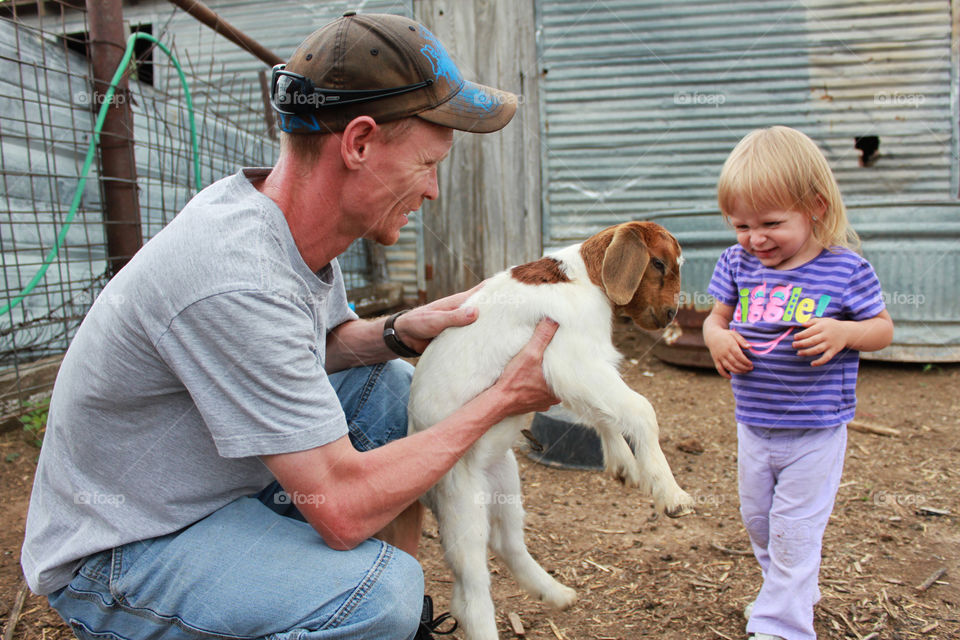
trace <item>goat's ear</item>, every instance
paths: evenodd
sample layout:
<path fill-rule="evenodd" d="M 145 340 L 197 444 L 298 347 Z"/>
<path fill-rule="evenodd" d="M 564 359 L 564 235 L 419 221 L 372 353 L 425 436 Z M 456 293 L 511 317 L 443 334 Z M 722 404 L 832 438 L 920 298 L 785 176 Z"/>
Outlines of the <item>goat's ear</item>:
<path fill-rule="evenodd" d="M 608 298 L 616 305 L 625 305 L 633 298 L 650 259 L 647 248 L 641 236 L 629 227 L 624 226 L 618 229 L 605 252 L 602 267 L 602 282 Z"/>

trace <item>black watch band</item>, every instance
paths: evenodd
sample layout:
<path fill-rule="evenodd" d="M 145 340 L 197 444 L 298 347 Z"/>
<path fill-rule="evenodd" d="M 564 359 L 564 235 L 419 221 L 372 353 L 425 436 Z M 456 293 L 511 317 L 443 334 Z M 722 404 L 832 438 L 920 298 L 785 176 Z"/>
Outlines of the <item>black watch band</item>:
<path fill-rule="evenodd" d="M 403 357 L 418 357 L 423 354 L 411 348 L 401 340 L 394 326 L 395 320 L 407 310 L 392 314 L 385 322 L 383 332 L 383 339 L 387 347 L 394 353 Z"/>

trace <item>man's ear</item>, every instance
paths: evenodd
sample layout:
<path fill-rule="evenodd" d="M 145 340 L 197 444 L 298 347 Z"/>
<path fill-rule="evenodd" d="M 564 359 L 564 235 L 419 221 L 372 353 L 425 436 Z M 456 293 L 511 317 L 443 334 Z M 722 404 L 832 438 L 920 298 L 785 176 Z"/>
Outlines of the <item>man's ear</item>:
<path fill-rule="evenodd" d="M 342 132 L 340 142 L 341 157 L 346 168 L 353 170 L 359 169 L 365 162 L 368 156 L 369 146 L 377 133 L 378 125 L 370 116 L 359 116 L 351 121 Z"/>

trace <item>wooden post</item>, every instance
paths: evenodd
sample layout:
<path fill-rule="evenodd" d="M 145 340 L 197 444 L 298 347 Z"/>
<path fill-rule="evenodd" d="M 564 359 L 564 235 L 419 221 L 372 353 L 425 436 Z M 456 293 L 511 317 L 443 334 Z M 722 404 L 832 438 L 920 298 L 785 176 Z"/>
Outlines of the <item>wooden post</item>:
<path fill-rule="evenodd" d="M 534 0 L 507 2 L 495 0 L 464 0 L 455 4 L 440 0 L 414 0 L 414 17 L 430 29 L 444 45 L 466 78 L 520 95 L 519 111 L 502 131 L 485 135 L 455 132 L 453 150 L 439 168 L 440 196 L 437 201 L 425 203 L 422 211 L 424 270 L 429 277 L 426 283 L 426 298 L 431 300 L 467 288 L 505 267 L 539 258 L 541 251 L 540 136 Z"/>
<path fill-rule="evenodd" d="M 142 244 L 135 157 L 133 119 L 127 80 L 125 76 L 117 86 L 100 135 L 101 182 L 104 204 L 104 215 L 110 276 L 115 275 L 137 251 Z M 126 36 L 120 0 L 86 0 L 90 33 L 90 47 L 94 76 L 94 96 L 90 103 L 98 109 L 125 50 Z"/>

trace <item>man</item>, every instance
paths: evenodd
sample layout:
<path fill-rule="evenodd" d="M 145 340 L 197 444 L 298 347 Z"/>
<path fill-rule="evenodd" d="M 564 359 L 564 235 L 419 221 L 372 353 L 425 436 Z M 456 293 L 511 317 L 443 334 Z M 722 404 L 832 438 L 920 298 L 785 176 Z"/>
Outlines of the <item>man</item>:
<path fill-rule="evenodd" d="M 336 256 L 358 237 L 392 245 L 410 213 L 438 195 L 436 168 L 452 147 L 452 130 L 495 131 L 511 120 L 515 101 L 497 100 L 489 89 L 465 81 L 435 36 L 405 17 L 349 14 L 311 35 L 274 75 L 272 98 L 284 132 L 278 164 L 270 170 L 244 170 L 205 189 L 112 280 L 90 310 L 64 359 L 52 398 L 48 428 L 31 499 L 22 563 L 30 586 L 56 608 L 80 638 L 410 638 L 416 631 L 423 607 L 423 575 L 413 556 L 420 531 L 419 496 L 442 476 L 486 430 L 507 415 L 545 409 L 556 401 L 542 377 L 541 356 L 557 325 L 545 320 L 495 384 L 434 428 L 406 438 L 406 402 L 412 368 L 394 357 L 418 353 L 444 328 L 472 323 L 477 311 L 459 308 L 469 291 L 388 319 L 362 321 L 348 308 Z"/>

